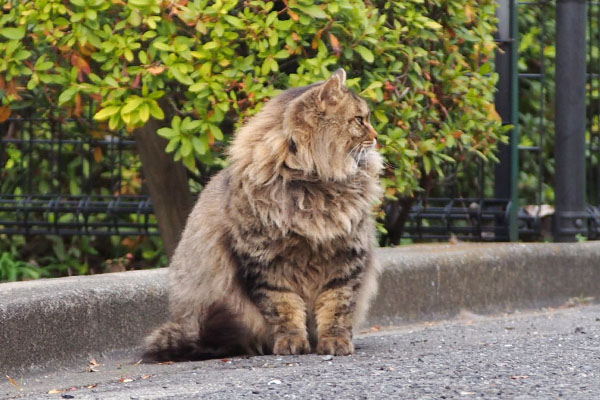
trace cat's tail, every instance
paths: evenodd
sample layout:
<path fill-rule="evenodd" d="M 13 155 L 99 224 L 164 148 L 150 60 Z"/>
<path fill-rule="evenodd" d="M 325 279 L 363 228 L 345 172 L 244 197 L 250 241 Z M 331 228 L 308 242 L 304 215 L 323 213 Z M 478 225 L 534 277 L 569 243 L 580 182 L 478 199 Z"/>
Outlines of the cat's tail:
<path fill-rule="evenodd" d="M 204 315 L 197 331 L 190 331 L 182 324 L 170 321 L 159 327 L 146 338 L 143 361 L 150 362 L 203 360 L 245 354 L 248 350 L 249 330 L 225 304 L 213 304 Z"/>

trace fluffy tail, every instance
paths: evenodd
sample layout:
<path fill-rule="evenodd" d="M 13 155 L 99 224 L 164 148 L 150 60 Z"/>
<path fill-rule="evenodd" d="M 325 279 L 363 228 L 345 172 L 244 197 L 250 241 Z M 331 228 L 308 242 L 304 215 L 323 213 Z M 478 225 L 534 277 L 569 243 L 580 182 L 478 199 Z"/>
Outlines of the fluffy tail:
<path fill-rule="evenodd" d="M 233 312 L 224 304 L 213 304 L 208 310 L 201 322 L 199 332 L 188 332 L 184 326 L 176 322 L 167 322 L 158 328 L 146 338 L 145 352 L 142 359 L 147 362 L 154 361 L 181 361 L 202 360 L 243 354 L 247 352 L 247 345 L 250 331 L 239 320 Z"/>

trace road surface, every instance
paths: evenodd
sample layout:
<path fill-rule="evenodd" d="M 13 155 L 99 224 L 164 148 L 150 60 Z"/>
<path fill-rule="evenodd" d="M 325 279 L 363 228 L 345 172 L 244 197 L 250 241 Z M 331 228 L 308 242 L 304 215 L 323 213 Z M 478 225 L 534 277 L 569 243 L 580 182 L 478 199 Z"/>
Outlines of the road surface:
<path fill-rule="evenodd" d="M 454 399 L 487 398 L 496 399 L 600 399 L 600 305 L 574 305 L 555 309 L 490 316 L 479 316 L 465 312 L 458 319 L 391 328 L 370 328 L 355 338 L 356 354 L 347 357 L 307 356 L 270 356 L 160 365 L 135 364 L 135 354 L 121 355 L 121 359 L 97 357 L 91 364 L 87 360 L 67 371 L 51 371 L 31 376 L 6 378 L 0 385 L 0 398 L 55 399 L 238 399 Z"/>

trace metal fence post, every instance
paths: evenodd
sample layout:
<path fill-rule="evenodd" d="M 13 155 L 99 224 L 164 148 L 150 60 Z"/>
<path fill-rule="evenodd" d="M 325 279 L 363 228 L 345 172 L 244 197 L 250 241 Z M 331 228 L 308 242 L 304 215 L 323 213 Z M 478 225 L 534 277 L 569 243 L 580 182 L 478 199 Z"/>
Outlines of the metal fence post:
<path fill-rule="evenodd" d="M 555 193 L 554 240 L 560 242 L 575 241 L 577 233 L 587 233 L 585 213 L 585 168 L 586 94 L 586 0 L 558 0 L 556 12 L 556 100 L 555 125 L 556 129 L 555 144 L 555 160 L 556 164 Z"/>
<path fill-rule="evenodd" d="M 496 54 L 496 70 L 499 75 L 495 103 L 497 111 L 501 117 L 503 124 L 510 124 L 514 126 L 510 133 L 510 144 L 499 144 L 499 157 L 500 161 L 495 168 L 495 198 L 509 199 L 510 205 L 508 219 L 507 235 L 510 241 L 518 241 L 518 222 L 517 218 L 518 204 L 517 182 L 518 178 L 518 147 L 519 143 L 518 120 L 518 73 L 517 69 L 518 55 L 518 33 L 517 0 L 499 0 L 497 9 L 498 23 L 497 39 L 499 44 L 499 50 Z"/>

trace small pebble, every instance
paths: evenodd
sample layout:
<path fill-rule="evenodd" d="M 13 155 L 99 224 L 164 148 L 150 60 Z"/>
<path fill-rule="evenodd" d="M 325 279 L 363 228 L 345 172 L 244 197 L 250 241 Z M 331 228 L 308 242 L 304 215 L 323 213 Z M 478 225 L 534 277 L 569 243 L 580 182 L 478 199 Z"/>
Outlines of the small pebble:
<path fill-rule="evenodd" d="M 322 357 L 322 360 L 325 361 L 329 361 L 333 359 L 333 356 L 331 355 L 324 355 L 326 356 Z"/>
<path fill-rule="evenodd" d="M 283 382 L 281 380 L 275 379 L 270 381 L 269 380 L 268 385 L 279 385 Z"/>

